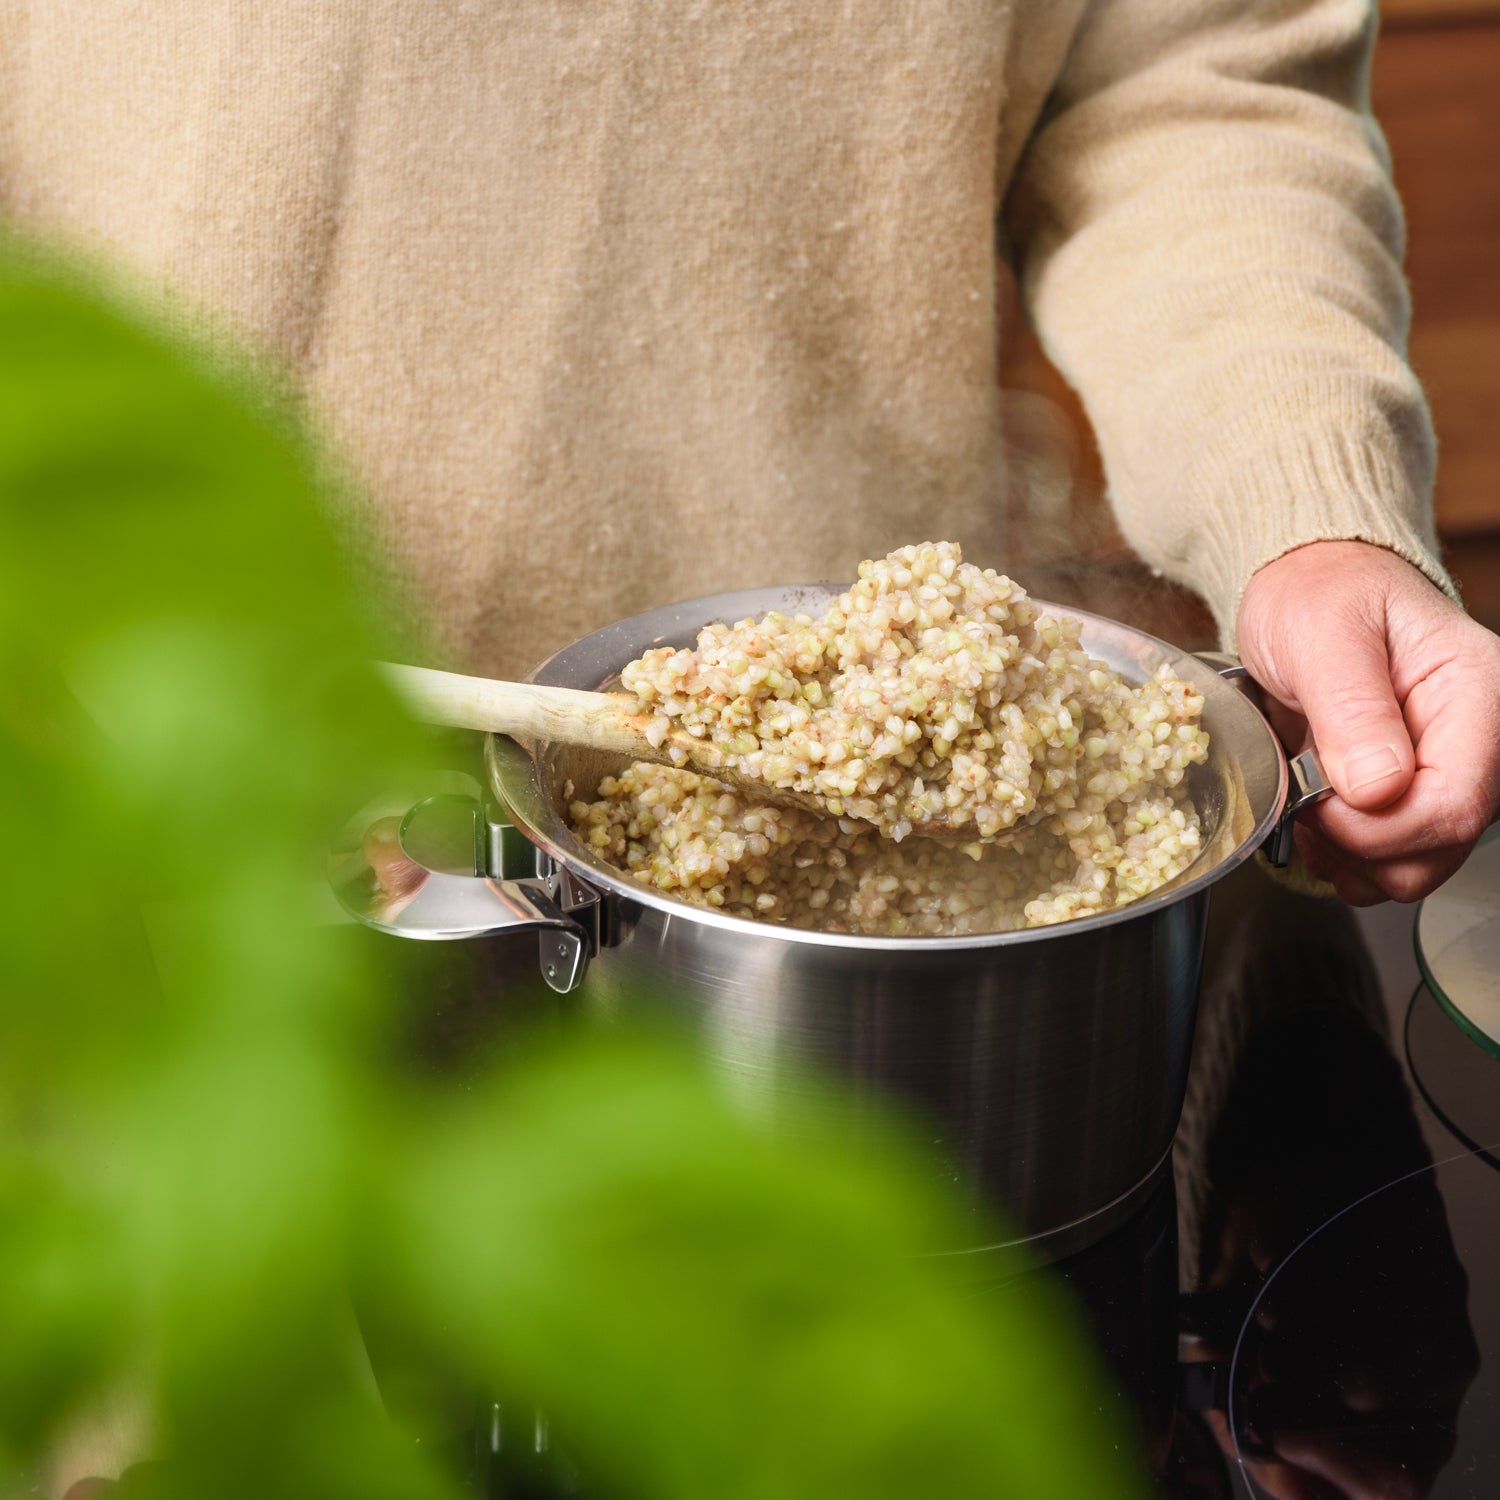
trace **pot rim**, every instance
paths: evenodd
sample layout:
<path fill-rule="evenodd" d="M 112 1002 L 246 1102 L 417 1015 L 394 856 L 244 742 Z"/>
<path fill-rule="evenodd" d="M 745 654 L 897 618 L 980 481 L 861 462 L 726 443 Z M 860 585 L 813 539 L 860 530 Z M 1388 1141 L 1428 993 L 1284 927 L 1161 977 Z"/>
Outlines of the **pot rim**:
<path fill-rule="evenodd" d="M 1226 680 L 1213 665 L 1146 632 L 1085 610 L 1032 597 L 1043 610 L 1080 620 L 1085 625 L 1085 650 L 1090 632 L 1121 633 L 1138 647 L 1153 648 L 1174 664 L 1189 665 L 1190 675 L 1208 674 L 1243 705 L 1264 739 L 1264 751 L 1276 761 L 1277 789 L 1247 834 L 1209 867 L 1200 867 L 1211 851 L 1205 847 L 1191 865 L 1155 892 L 1110 910 L 1037 927 L 967 935 L 902 937 L 825 932 L 734 916 L 669 895 L 623 873 L 575 841 L 568 848 L 550 833 L 539 810 L 556 817 L 541 781 L 536 750 L 500 735 L 486 735 L 485 762 L 490 787 L 525 836 L 559 865 L 617 897 L 672 917 L 733 933 L 812 947 L 890 953 L 946 953 L 1031 944 L 1147 918 L 1211 886 L 1254 855 L 1275 826 L 1287 801 L 1288 764 L 1272 728 L 1256 706 Z M 630 616 L 578 640 L 540 663 L 528 680 L 549 682 L 549 670 L 588 643 L 664 642 L 688 628 L 693 638 L 704 623 L 779 607 L 775 602 L 753 605 L 755 598 L 837 595 L 850 585 L 816 583 L 706 596 Z M 631 656 L 612 665 L 616 674 Z M 563 685 L 584 685 L 573 678 Z"/>

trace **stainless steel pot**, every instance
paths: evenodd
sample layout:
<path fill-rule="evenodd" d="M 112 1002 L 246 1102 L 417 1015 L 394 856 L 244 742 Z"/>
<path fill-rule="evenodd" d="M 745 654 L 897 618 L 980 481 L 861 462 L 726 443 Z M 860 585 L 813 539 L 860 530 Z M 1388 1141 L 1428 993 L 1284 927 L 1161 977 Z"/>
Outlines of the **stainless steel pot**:
<path fill-rule="evenodd" d="M 1127 907 L 1056 926 L 966 938 L 864 938 L 767 926 L 694 907 L 643 886 L 598 859 L 566 826 L 567 786 L 589 793 L 613 762 L 593 751 L 490 737 L 486 753 L 491 799 L 485 808 L 450 796 L 426 801 L 401 818 L 397 838 L 417 877 L 397 892 L 373 875 L 351 839 L 335 887 L 359 920 L 405 936 L 452 939 L 536 927 L 543 975 L 552 987 L 609 1012 L 656 1003 L 692 1019 L 718 1062 L 757 1106 L 773 1111 L 798 1098 L 819 1075 L 840 1081 L 848 1127 L 856 1132 L 872 1098 L 898 1101 L 914 1115 L 954 1179 L 971 1192 L 978 1226 L 998 1206 L 1016 1237 L 1059 1256 L 1092 1242 L 1136 1208 L 1163 1169 L 1182 1103 L 1211 885 L 1266 844 L 1284 861 L 1295 808 L 1327 790 L 1313 754 L 1289 763 L 1263 715 L 1230 679 L 1243 673 L 1231 660 L 1194 657 L 1112 621 L 1069 608 L 1082 621 L 1085 650 L 1138 681 L 1166 662 L 1203 692 L 1211 755 L 1191 783 L 1206 835 L 1199 859 L 1168 886 Z M 841 588 L 819 585 L 718 595 L 634 616 L 578 641 L 537 668 L 534 681 L 589 690 L 608 686 L 624 665 L 652 646 L 691 644 L 703 623 L 779 611 L 819 613 Z M 987 1236 L 976 1227 L 975 1243 L 954 1250 L 982 1251 Z"/>

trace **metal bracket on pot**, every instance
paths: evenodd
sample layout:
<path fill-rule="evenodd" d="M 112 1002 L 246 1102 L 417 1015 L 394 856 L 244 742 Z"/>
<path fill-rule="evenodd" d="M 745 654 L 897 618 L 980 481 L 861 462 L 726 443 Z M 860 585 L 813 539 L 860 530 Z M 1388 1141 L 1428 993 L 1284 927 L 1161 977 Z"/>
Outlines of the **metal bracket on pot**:
<path fill-rule="evenodd" d="M 1295 815 L 1302 809 L 1332 794 L 1334 790 L 1314 746 L 1288 758 L 1290 783 L 1287 803 L 1264 848 L 1269 862 L 1277 868 L 1286 867 L 1292 852 Z"/>
<path fill-rule="evenodd" d="M 591 956 L 617 941 L 614 906 L 598 891 L 530 842 L 510 821 L 502 805 L 488 798 L 483 811 L 489 874 L 500 878 L 540 881 L 559 908 L 587 931 Z"/>
<path fill-rule="evenodd" d="M 1288 790 L 1287 801 L 1262 848 L 1270 864 L 1278 868 L 1285 868 L 1292 854 L 1295 817 L 1300 810 L 1332 794 L 1334 788 L 1323 767 L 1316 747 L 1311 745 L 1294 755 L 1283 750 L 1288 768 Z M 1197 652 L 1198 657 L 1241 690 L 1265 717 L 1264 690 L 1251 676 L 1241 661 L 1229 652 Z"/>
<path fill-rule="evenodd" d="M 465 793 L 446 793 L 421 799 L 401 814 L 364 815 L 350 824 L 330 860 L 330 883 L 343 908 L 361 923 L 398 936 L 431 941 L 488 936 L 520 927 L 538 931 L 540 968 L 547 985 L 561 994 L 577 988 L 604 935 L 604 905 L 598 892 L 552 864 L 494 809 Z"/>

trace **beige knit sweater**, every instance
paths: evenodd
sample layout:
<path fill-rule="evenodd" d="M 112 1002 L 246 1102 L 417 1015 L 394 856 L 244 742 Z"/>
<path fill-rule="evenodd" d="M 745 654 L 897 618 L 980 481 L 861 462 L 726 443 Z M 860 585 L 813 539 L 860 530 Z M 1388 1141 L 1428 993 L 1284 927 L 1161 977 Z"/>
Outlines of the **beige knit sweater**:
<path fill-rule="evenodd" d="M 1402 227 L 1365 91 L 1371 8 L 1360 0 L 376 0 L 0 0 L 0 212 L 102 251 L 180 307 L 202 305 L 280 356 L 357 479 L 389 555 L 410 572 L 447 660 L 508 673 L 621 613 L 701 592 L 848 574 L 857 558 L 941 534 L 984 564 L 1006 564 L 1001 403 L 996 377 L 995 247 L 1013 259 L 1048 351 L 1082 394 L 1098 432 L 1119 520 L 1146 560 L 1203 591 L 1227 631 L 1248 574 L 1289 547 L 1319 537 L 1361 537 L 1393 548 L 1437 577 L 1428 513 L 1433 447 L 1422 398 L 1401 356 L 1408 312 L 1398 264 Z"/>

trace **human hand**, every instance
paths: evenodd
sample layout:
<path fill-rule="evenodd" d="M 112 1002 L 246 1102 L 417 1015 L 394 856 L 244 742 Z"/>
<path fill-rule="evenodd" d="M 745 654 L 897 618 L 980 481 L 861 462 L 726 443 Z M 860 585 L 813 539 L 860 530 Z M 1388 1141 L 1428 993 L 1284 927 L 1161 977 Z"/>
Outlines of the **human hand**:
<path fill-rule="evenodd" d="M 1273 698 L 1272 722 L 1289 746 L 1304 744 L 1309 730 L 1338 795 L 1297 816 L 1296 842 L 1307 866 L 1354 905 L 1422 899 L 1454 872 L 1500 809 L 1500 639 L 1477 624 L 1413 567 L 1385 548 L 1360 542 L 1324 540 L 1298 548 L 1260 569 L 1248 583 L 1238 614 L 1238 648 L 1245 666 Z"/>

